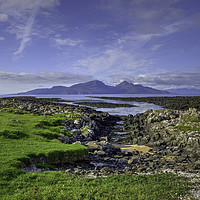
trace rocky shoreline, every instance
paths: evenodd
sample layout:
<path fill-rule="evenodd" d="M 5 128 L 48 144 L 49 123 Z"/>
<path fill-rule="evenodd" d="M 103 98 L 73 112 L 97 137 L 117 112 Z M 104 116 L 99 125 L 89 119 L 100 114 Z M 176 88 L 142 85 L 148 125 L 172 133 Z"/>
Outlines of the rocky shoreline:
<path fill-rule="evenodd" d="M 164 166 L 174 170 L 180 171 L 195 172 L 199 172 L 200 168 L 200 164 L 199 160 L 200 154 L 200 112 L 193 108 L 185 111 L 171 110 L 156 110 L 154 111 L 150 110 L 142 114 L 139 114 L 135 116 L 128 116 L 125 125 L 124 125 L 126 129 L 131 130 L 131 136 L 133 144 L 146 145 L 153 148 L 153 150 L 160 153 L 164 159 L 165 164 Z"/>
<path fill-rule="evenodd" d="M 200 133 L 198 129 L 200 126 L 200 112 L 194 109 L 190 109 L 185 111 L 173 110 L 160 110 L 154 111 L 150 110 L 142 114 L 132 115 L 120 117 L 121 116 L 112 116 L 107 113 L 96 111 L 86 107 L 64 104 L 59 103 L 57 99 L 37 99 L 33 97 L 12 97 L 0 99 L 0 108 L 13 107 L 37 115 L 50 115 L 58 113 L 76 112 L 80 114 L 80 119 L 74 120 L 67 120 L 63 123 L 63 127 L 71 132 L 72 137 L 62 136 L 58 138 L 61 142 L 68 144 L 79 143 L 89 148 L 89 156 L 80 162 L 61 166 L 55 166 L 55 170 L 64 170 L 68 173 L 75 175 L 81 175 L 90 177 L 105 176 L 112 174 L 117 174 L 156 173 L 171 170 L 176 171 L 190 172 L 198 174 L 200 169 L 200 164 L 199 160 L 200 154 Z M 115 142 L 111 144 L 112 138 L 117 132 L 120 138 L 125 135 L 125 143 L 131 145 L 126 148 L 119 148 Z M 39 168 L 34 164 L 23 168 L 27 171 L 46 171 L 46 169 Z M 179 128 L 182 126 L 191 127 L 191 130 L 183 130 Z M 143 148 L 138 149 L 136 145 L 143 146 Z M 150 148 L 146 151 L 144 148 Z"/>
<path fill-rule="evenodd" d="M 173 97 L 165 96 L 147 97 L 105 97 L 99 96 L 101 97 L 95 96 L 91 96 L 92 98 L 105 99 L 110 100 L 114 100 L 138 102 L 142 102 L 151 103 L 162 107 L 167 109 L 180 110 L 187 110 L 190 108 L 196 108 L 199 112 L 200 110 L 200 96 L 171 96 Z"/>
<path fill-rule="evenodd" d="M 87 102 L 89 101 L 85 102 L 80 101 L 76 102 L 75 103 L 75 104 L 89 106 L 89 107 L 104 108 L 115 108 L 126 107 L 130 108 L 132 107 L 136 107 L 138 106 L 128 104 L 116 103 L 100 102 Z"/>

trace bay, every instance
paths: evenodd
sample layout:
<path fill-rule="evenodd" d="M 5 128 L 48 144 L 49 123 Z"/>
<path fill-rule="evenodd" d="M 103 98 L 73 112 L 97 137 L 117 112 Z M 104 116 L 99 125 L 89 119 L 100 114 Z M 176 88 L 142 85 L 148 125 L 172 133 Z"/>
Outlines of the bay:
<path fill-rule="evenodd" d="M 95 94 L 90 94 L 85 95 L 29 95 L 39 98 L 62 98 L 60 99 L 75 101 L 76 103 L 85 101 L 86 103 L 87 101 L 94 102 L 106 102 L 111 103 L 128 104 L 137 106 L 135 107 L 130 107 L 132 108 L 127 107 L 109 108 L 101 108 L 91 107 L 98 111 L 108 112 L 109 114 L 114 115 L 128 115 L 130 114 L 135 115 L 138 113 L 142 113 L 150 109 L 154 110 L 163 109 L 162 107 L 152 104 L 140 102 L 132 101 L 134 102 L 127 101 L 113 100 L 109 100 L 97 98 L 93 98 L 90 96 L 99 97 L 146 97 L 175 96 L 196 96 L 194 95 L 190 95 L 160 94 L 161 95 L 155 94 Z M 1 95 L 1 98 L 5 97 L 20 96 L 22 95 Z M 64 102 L 62 103 L 71 104 L 75 104 L 72 102 Z"/>

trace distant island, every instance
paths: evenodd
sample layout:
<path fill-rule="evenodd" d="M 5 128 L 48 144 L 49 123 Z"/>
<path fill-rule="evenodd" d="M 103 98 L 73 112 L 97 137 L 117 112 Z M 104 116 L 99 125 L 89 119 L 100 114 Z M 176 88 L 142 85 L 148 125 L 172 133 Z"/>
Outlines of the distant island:
<path fill-rule="evenodd" d="M 109 86 L 98 80 L 88 82 L 84 83 L 76 84 L 70 87 L 60 86 L 55 86 L 51 88 L 48 88 L 36 89 L 21 93 L 18 93 L 18 95 L 28 95 L 57 94 L 61 95 L 70 94 L 168 94 L 169 92 L 167 91 L 159 90 L 149 87 L 145 87 L 141 85 L 137 85 L 124 81 L 121 83 L 115 86 Z"/>
<path fill-rule="evenodd" d="M 198 89 L 192 88 L 188 89 L 190 88 L 176 88 L 178 89 L 173 89 L 167 90 L 168 92 L 176 94 L 189 95 L 200 95 L 200 90 Z"/>

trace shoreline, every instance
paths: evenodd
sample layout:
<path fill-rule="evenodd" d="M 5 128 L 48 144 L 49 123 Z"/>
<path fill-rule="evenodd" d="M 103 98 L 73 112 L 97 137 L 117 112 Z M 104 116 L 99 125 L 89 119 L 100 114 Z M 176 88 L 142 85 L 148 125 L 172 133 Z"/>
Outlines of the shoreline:
<path fill-rule="evenodd" d="M 189 149 L 185 152 L 187 145 L 186 141 L 192 139 L 180 140 L 186 136 L 173 136 L 173 132 L 182 131 L 178 129 L 171 129 L 179 124 L 181 125 L 180 121 L 184 122 L 182 118 L 192 118 L 193 115 L 200 116 L 196 110 L 187 111 L 176 111 L 164 110 L 152 111 L 150 110 L 144 113 L 133 116 L 132 115 L 126 116 L 114 116 L 92 109 L 86 107 L 70 105 L 55 103 L 55 99 L 37 99 L 33 97 L 30 98 L 26 97 L 15 97 L 10 98 L 6 98 L 8 107 L 17 107 L 31 113 L 35 110 L 35 115 L 49 115 L 61 112 L 63 113 L 65 109 L 82 114 L 81 115 L 80 121 L 63 124 L 63 127 L 69 131 L 73 132 L 73 137 L 62 136 L 58 137 L 60 141 L 68 144 L 77 142 L 90 148 L 90 152 L 96 162 L 106 156 L 105 150 L 106 148 L 112 159 L 113 153 L 115 152 L 118 156 L 118 160 L 127 156 L 117 148 L 115 148 L 110 144 L 112 137 L 116 136 L 119 138 L 121 137 L 122 144 L 131 145 L 145 145 L 154 151 L 155 157 L 153 160 L 147 159 L 149 163 L 144 169 L 143 162 L 140 164 L 142 168 L 139 167 L 135 169 L 153 171 L 154 169 L 161 168 L 162 165 L 169 162 L 175 162 L 165 159 L 161 161 L 161 166 L 147 167 L 152 165 L 156 159 L 164 158 L 164 156 L 179 156 L 184 155 L 186 157 L 180 159 L 189 159 L 183 154 L 188 154 L 188 151 L 192 153 L 196 151 L 190 150 L 191 146 L 187 147 Z M 130 155 L 125 159 L 125 162 L 119 166 L 129 166 L 131 162 L 129 158 L 141 153 L 135 152 L 129 152 Z M 197 141 L 196 145 L 198 146 L 199 137 L 197 134 L 193 140 Z M 152 152 L 146 152 L 148 159 L 151 156 Z M 170 138 L 165 132 L 166 128 L 167 132 L 171 131 Z M 163 151 L 162 156 L 157 153 L 161 150 Z M 59 107 L 60 111 L 54 109 L 54 107 Z M 28 104 L 34 107 L 28 109 Z M 116 124 L 121 121 L 124 122 L 120 125 Z M 86 133 L 82 130 L 87 127 Z M 91 146 L 86 144 L 93 142 Z M 187 129 L 185 135 L 189 134 Z M 136 170 L 130 169 L 128 171 L 134 171 Z M 196 155 L 200 154 L 198 150 Z M 165 129 L 162 125 L 164 122 Z M 193 146 L 196 143 L 192 142 Z M 182 142 L 185 144 L 181 146 Z M 49 109 L 45 108 L 46 105 Z M 35 107 L 37 104 L 37 110 Z M 117 144 L 117 141 L 113 143 Z M 111 150 L 114 149 L 114 152 Z M 115 159 L 116 162 L 119 162 Z"/>
<path fill-rule="evenodd" d="M 71 144 L 76 143 L 89 147 L 89 155 L 87 159 L 82 161 L 83 167 L 80 163 L 71 165 L 59 166 L 58 170 L 63 170 L 67 173 L 77 175 L 103 177 L 113 174 L 138 174 L 142 173 L 147 174 L 161 173 L 165 171 L 178 173 L 183 172 L 191 174 L 199 174 L 200 166 L 198 162 L 199 152 L 199 144 L 200 140 L 198 134 L 193 134 L 194 140 L 192 144 L 196 149 L 191 149 L 191 142 L 186 143 L 191 140 L 187 138 L 193 130 L 186 130 L 172 129 L 172 127 L 176 127 L 178 123 L 184 125 L 187 120 L 195 117 L 196 121 L 189 121 L 191 127 L 195 126 L 199 126 L 199 120 L 200 112 L 194 109 L 184 111 L 162 110 L 153 111 L 151 110 L 141 114 L 125 116 L 112 116 L 106 113 L 85 107 L 72 105 L 62 104 L 52 99 L 37 99 L 33 97 L 13 97 L 1 99 L 1 108 L 12 107 L 37 115 L 53 115 L 57 113 L 64 113 L 68 111 L 76 112 L 80 114 L 81 118 L 77 120 L 63 123 L 63 128 L 71 132 L 73 137 L 61 136 L 58 139 L 65 144 Z M 133 145 L 143 145 L 149 147 L 148 151 L 144 152 L 135 149 L 124 151 L 114 146 L 110 143 L 110 139 L 118 132 L 122 133 L 125 132 L 129 136 L 126 144 Z M 32 165 L 28 171 L 41 172 L 46 171 L 36 167 L 37 162 Z M 179 131 L 182 135 L 176 138 L 173 134 Z M 187 135 L 186 140 L 183 139 Z"/>

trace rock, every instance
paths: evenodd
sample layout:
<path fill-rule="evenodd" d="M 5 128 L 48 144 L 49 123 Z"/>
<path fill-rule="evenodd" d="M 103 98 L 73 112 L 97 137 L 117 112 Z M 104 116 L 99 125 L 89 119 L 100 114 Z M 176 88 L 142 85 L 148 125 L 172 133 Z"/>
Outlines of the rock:
<path fill-rule="evenodd" d="M 100 150 L 99 151 L 95 150 L 94 153 L 95 155 L 104 156 L 106 153 L 104 151 Z"/>
<path fill-rule="evenodd" d="M 81 131 L 80 129 L 73 129 L 73 131 L 72 129 L 70 133 L 75 137 L 80 136 L 82 132 Z"/>
<path fill-rule="evenodd" d="M 79 174 L 82 170 L 79 168 L 74 168 L 74 172 Z"/>
<path fill-rule="evenodd" d="M 200 160 L 199 160 L 195 162 L 193 168 L 196 170 L 200 170 Z"/>
<path fill-rule="evenodd" d="M 79 141 L 75 141 L 77 142 L 71 143 L 74 144 L 83 144 Z"/>
<path fill-rule="evenodd" d="M 70 120 L 63 121 L 65 122 L 62 124 L 65 129 L 70 130 L 74 129 L 75 127 L 73 120 L 72 119 Z"/>
<path fill-rule="evenodd" d="M 103 175 L 107 175 L 110 174 L 111 171 L 110 168 L 106 167 L 103 167 L 100 171 Z"/>
<path fill-rule="evenodd" d="M 102 146 L 97 143 L 99 142 L 97 142 L 93 141 L 89 142 L 85 145 L 92 150 L 102 150 Z"/>
<path fill-rule="evenodd" d="M 84 132 L 83 131 L 82 136 L 86 138 L 90 137 L 88 132 Z"/>
<path fill-rule="evenodd" d="M 143 166 L 142 166 L 138 168 L 137 167 L 137 172 L 144 172 L 147 168 Z"/>
<path fill-rule="evenodd" d="M 117 166 L 120 168 L 124 168 L 123 167 L 127 166 L 127 162 L 125 160 L 121 159 L 120 158 L 117 162 Z"/>
<path fill-rule="evenodd" d="M 91 139 L 95 137 L 94 131 L 89 129 L 87 131 L 82 133 L 82 135 L 86 138 L 91 138 Z"/>
<path fill-rule="evenodd" d="M 62 136 L 58 137 L 59 140 L 65 144 L 70 144 L 71 142 L 70 138 L 67 136 Z"/>
<path fill-rule="evenodd" d="M 65 172 L 66 173 L 68 174 L 73 173 L 72 169 L 66 169 Z"/>
<path fill-rule="evenodd" d="M 199 131 L 193 130 L 191 129 L 199 128 L 200 125 L 198 120 L 190 121 L 194 118 L 200 119 L 200 112 L 194 109 L 184 110 L 186 111 L 172 110 L 168 110 L 164 109 L 155 111 L 151 110 L 141 114 L 125 116 L 120 118 L 119 117 L 111 116 L 108 113 L 98 112 L 92 109 L 70 105 L 56 103 L 48 100 L 25 97 L 18 97 L 16 98 L 1 99 L 0 107 L 11 107 L 20 108 L 21 111 L 25 111 L 39 115 L 43 115 L 45 114 L 52 115 L 56 113 L 65 113 L 69 118 L 74 116 L 71 114 L 67 114 L 72 112 L 79 113 L 79 119 L 73 120 L 67 120 L 61 125 L 66 129 L 70 131 L 73 135 L 72 137 L 65 136 L 61 136 L 57 139 L 64 143 L 76 143 L 86 145 L 90 150 L 88 159 L 96 165 L 89 165 L 87 166 L 91 174 L 98 175 L 113 173 L 113 174 L 128 173 L 137 172 L 143 172 L 159 170 L 160 168 L 167 169 L 199 171 L 200 165 L 199 161 L 200 153 L 200 138 Z M 137 151 L 133 151 L 128 153 L 124 153 L 118 148 L 116 148 L 108 142 L 112 129 L 122 130 L 125 132 L 131 132 L 130 143 L 140 144 L 144 144 L 153 148 L 153 150 L 147 155 Z M 78 173 L 82 174 L 83 170 L 78 168 L 77 174 Z M 175 105 L 179 107 L 179 102 Z M 194 102 L 189 102 L 191 106 Z M 124 123 L 116 123 L 122 121 Z M 183 130 L 180 129 L 182 125 Z M 57 165 L 59 162 L 55 162 Z"/>
<path fill-rule="evenodd" d="M 74 119 L 74 124 L 77 125 L 81 125 L 82 121 L 81 119 L 76 119 L 75 121 Z"/>
<path fill-rule="evenodd" d="M 132 156 L 132 154 L 133 156 L 132 151 L 125 151 L 124 154 L 126 156 Z"/>
<path fill-rule="evenodd" d="M 108 137 L 106 136 L 104 137 L 100 137 L 101 142 L 102 141 L 104 141 L 108 142 Z"/>
<path fill-rule="evenodd" d="M 105 147 L 106 146 L 110 144 L 106 141 L 100 141 L 99 144 Z"/>
<path fill-rule="evenodd" d="M 138 157 L 133 157 L 128 160 L 128 164 L 132 164 L 130 165 L 138 163 Z"/>

